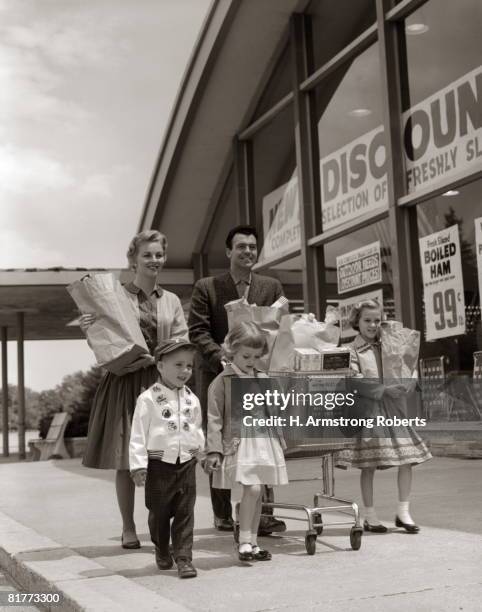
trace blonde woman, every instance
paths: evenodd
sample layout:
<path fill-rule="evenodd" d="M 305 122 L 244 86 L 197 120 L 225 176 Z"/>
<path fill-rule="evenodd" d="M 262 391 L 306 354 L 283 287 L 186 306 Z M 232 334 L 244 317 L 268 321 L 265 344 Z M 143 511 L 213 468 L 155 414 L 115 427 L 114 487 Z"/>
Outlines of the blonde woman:
<path fill-rule="evenodd" d="M 140 393 L 156 382 L 158 375 L 153 356 L 154 349 L 160 341 L 178 337 L 187 338 L 187 327 L 179 297 L 158 285 L 158 274 L 166 262 L 167 250 L 167 239 L 162 233 L 149 229 L 134 236 L 127 251 L 128 266 L 135 272 L 133 281 L 125 285 L 124 289 L 137 315 L 140 327 L 149 350 L 131 366 L 130 371 L 122 376 L 107 372 L 100 383 L 95 396 L 90 417 L 86 450 L 82 464 L 93 469 L 116 469 L 116 493 L 123 524 L 121 542 L 123 548 L 131 549 L 140 547 L 134 520 L 134 500 L 135 486 L 129 473 L 129 443 L 132 419 L 137 399 Z M 96 318 L 95 313 L 81 315 L 80 323 L 84 333 Z"/>

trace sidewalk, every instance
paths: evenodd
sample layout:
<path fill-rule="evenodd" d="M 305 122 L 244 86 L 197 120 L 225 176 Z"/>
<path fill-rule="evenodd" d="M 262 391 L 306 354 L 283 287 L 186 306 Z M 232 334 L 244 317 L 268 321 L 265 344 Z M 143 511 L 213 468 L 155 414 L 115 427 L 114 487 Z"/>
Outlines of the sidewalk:
<path fill-rule="evenodd" d="M 0 504 L 0 566 L 27 590 L 64 592 L 63 610 L 160 610 L 164 612 L 233 610 L 254 611 L 365 611 L 472 611 L 479 610 L 482 597 L 482 463 L 478 461 L 436 458 L 414 470 L 413 515 L 422 528 L 420 535 L 409 535 L 392 527 L 396 504 L 396 473 L 393 469 L 377 473 L 375 483 L 378 514 L 392 530 L 386 535 L 365 534 L 360 551 L 351 551 L 347 527 L 326 528 L 318 540 L 316 555 L 308 557 L 304 548 L 304 524 L 288 520 L 288 532 L 281 537 L 262 538 L 262 544 L 273 552 L 272 562 L 243 566 L 234 555 L 232 535 L 213 530 L 207 479 L 202 472 L 198 473 L 194 562 L 200 573 L 197 579 L 180 581 L 175 570 L 160 573 L 155 566 L 152 546 L 148 536 L 142 489 L 137 490 L 136 520 L 143 547 L 136 552 L 120 549 L 120 523 L 116 503 L 112 472 L 84 469 L 78 460 L 0 464 L 2 489 Z M 319 482 L 294 482 L 277 490 L 276 500 L 310 504 Z M 337 495 L 358 501 L 358 471 L 335 470 Z M 317 458 L 288 461 L 289 478 L 306 478 L 319 475 Z"/>

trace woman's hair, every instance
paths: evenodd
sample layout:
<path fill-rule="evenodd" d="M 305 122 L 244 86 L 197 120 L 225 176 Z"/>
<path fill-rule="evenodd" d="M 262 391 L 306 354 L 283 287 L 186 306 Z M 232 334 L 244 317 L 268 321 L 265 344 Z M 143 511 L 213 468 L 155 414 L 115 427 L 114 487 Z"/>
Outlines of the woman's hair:
<path fill-rule="evenodd" d="M 167 239 L 165 235 L 158 231 L 154 230 L 145 230 L 135 235 L 131 241 L 128 248 L 127 255 L 129 265 L 132 269 L 139 251 L 140 245 L 147 242 L 160 242 L 164 252 L 167 250 Z"/>
<path fill-rule="evenodd" d="M 242 322 L 235 325 L 229 332 L 226 337 L 223 345 L 223 349 L 227 357 L 232 357 L 237 350 L 243 346 L 262 350 L 262 355 L 265 355 L 268 351 L 268 344 L 266 334 L 260 329 L 258 325 L 252 322 Z"/>
<path fill-rule="evenodd" d="M 383 307 L 379 304 L 377 300 L 362 300 L 353 306 L 350 312 L 349 316 L 348 321 L 352 328 L 359 331 L 359 320 L 363 309 L 379 310 L 383 319 Z"/>

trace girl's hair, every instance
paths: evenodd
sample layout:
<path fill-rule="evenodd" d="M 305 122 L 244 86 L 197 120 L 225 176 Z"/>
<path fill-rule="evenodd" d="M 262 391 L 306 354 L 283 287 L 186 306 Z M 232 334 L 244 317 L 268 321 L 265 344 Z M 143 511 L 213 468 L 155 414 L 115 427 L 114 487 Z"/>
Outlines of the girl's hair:
<path fill-rule="evenodd" d="M 242 322 L 237 324 L 230 330 L 225 339 L 223 346 L 224 351 L 227 357 L 232 357 L 237 350 L 243 346 L 262 350 L 262 355 L 265 355 L 268 351 L 268 344 L 266 334 L 262 331 L 258 325 L 252 322 Z"/>
<path fill-rule="evenodd" d="M 145 230 L 135 235 L 129 245 L 127 252 L 127 257 L 129 265 L 132 269 L 139 251 L 140 245 L 147 242 L 160 242 L 165 253 L 167 249 L 167 239 L 165 235 L 158 231 L 154 230 Z"/>
<path fill-rule="evenodd" d="M 359 331 L 359 321 L 363 309 L 379 310 L 383 319 L 383 307 L 379 304 L 377 300 L 362 300 L 353 306 L 350 312 L 349 316 L 348 321 L 352 328 Z"/>

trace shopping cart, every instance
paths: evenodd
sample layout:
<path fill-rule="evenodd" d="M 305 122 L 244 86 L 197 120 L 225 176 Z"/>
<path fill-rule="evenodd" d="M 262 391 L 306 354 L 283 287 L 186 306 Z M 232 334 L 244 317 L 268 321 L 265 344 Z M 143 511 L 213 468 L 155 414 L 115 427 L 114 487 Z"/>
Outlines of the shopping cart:
<path fill-rule="evenodd" d="M 317 536 L 321 535 L 325 527 L 347 525 L 351 526 L 349 534 L 350 544 L 353 550 L 360 550 L 363 531 L 360 520 L 358 505 L 354 502 L 335 497 L 334 454 L 338 451 L 352 447 L 353 442 L 342 440 L 326 441 L 318 443 L 303 443 L 289 448 L 285 453 L 286 458 L 301 456 L 315 456 L 321 458 L 321 476 L 313 478 L 300 478 L 290 479 L 290 482 L 300 482 L 321 481 L 321 490 L 314 494 L 313 506 L 298 504 L 277 502 L 271 503 L 263 503 L 263 505 L 272 508 L 277 519 L 286 519 L 307 522 L 307 527 L 305 534 L 305 547 L 308 555 L 314 555 L 316 551 Z M 350 515 L 350 519 L 325 522 L 326 514 L 335 512 Z M 235 540 L 239 543 L 239 501 L 235 507 Z M 290 515 L 280 514 L 275 510 L 290 510 Z"/>

